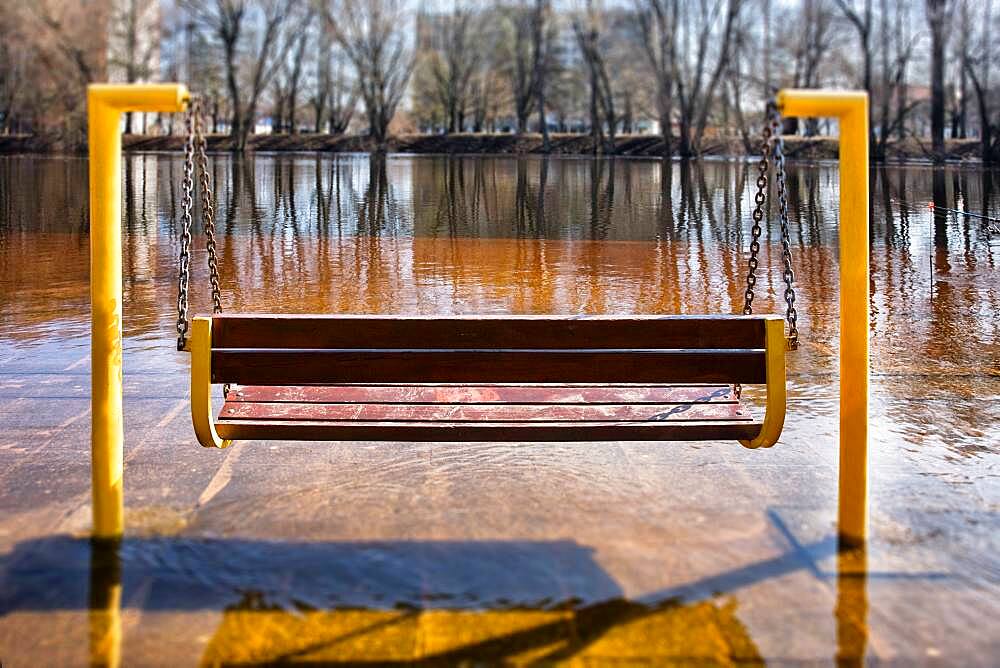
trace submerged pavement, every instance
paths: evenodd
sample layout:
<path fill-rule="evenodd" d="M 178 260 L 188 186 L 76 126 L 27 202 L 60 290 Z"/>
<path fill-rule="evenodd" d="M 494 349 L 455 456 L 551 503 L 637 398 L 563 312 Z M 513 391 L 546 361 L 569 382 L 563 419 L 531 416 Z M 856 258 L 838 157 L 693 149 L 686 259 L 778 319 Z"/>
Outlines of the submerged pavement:
<path fill-rule="evenodd" d="M 872 541 L 867 554 L 837 551 L 834 533 L 837 470 L 835 412 L 796 416 L 797 393 L 807 392 L 814 407 L 818 388 L 793 385 L 786 434 L 773 450 L 749 451 L 731 443 L 457 444 L 240 442 L 227 451 L 202 450 L 192 437 L 184 376 L 144 369 L 137 355 L 126 374 L 126 497 L 128 536 L 120 547 L 93 547 L 86 538 L 90 522 L 88 359 L 62 367 L 16 354 L 0 365 L 0 489 L 0 654 L 5 666 L 107 662 L 125 665 L 225 665 L 282 661 L 380 663 L 419 660 L 444 664 L 473 659 L 518 663 L 611 661 L 698 663 L 881 661 L 989 666 L 996 657 L 1000 639 L 989 621 L 1000 611 L 997 517 L 982 494 L 993 488 L 952 478 L 947 467 L 920 466 L 880 444 L 885 430 L 873 425 Z"/>

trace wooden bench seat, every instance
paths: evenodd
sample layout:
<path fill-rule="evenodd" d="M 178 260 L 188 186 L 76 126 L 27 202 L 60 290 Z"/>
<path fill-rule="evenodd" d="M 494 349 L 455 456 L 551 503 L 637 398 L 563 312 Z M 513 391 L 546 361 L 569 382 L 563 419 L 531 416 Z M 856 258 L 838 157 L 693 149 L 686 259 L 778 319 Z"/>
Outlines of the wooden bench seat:
<path fill-rule="evenodd" d="M 324 440 L 496 441 L 633 440 L 742 440 L 754 438 L 763 426 L 734 396 L 730 385 L 677 386 L 673 385 L 419 385 L 239 386 L 230 391 L 215 426 L 222 439 L 255 438 L 262 437 L 293 440 Z"/>
<path fill-rule="evenodd" d="M 780 431 L 784 413 L 783 323 L 777 316 L 370 316 L 219 315 L 194 319 L 192 335 L 192 411 L 200 443 L 219 447 L 240 439 L 302 440 L 483 441 L 737 440 L 751 447 L 772 445 Z M 733 395 L 732 383 L 768 385 L 768 410 L 760 420 Z M 211 419 L 211 384 L 234 384 L 217 420 Z"/>

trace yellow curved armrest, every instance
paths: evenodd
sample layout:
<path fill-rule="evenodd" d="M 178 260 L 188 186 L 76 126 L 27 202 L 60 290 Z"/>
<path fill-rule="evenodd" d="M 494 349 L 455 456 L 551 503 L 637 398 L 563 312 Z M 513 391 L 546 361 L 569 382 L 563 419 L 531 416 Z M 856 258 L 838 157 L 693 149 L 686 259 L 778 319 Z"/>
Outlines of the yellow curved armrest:
<path fill-rule="evenodd" d="M 216 433 L 211 400 L 211 365 L 212 319 L 207 317 L 195 317 L 192 322 L 190 344 L 191 356 L 191 411 L 194 430 L 199 443 L 205 447 L 225 448 L 231 445 L 232 441 L 223 439 Z"/>
<path fill-rule="evenodd" d="M 782 431 L 786 409 L 786 393 L 784 321 L 780 318 L 772 318 L 765 322 L 766 388 L 766 405 L 764 421 L 760 433 L 754 439 L 739 441 L 744 446 L 750 448 L 770 447 L 776 443 Z"/>

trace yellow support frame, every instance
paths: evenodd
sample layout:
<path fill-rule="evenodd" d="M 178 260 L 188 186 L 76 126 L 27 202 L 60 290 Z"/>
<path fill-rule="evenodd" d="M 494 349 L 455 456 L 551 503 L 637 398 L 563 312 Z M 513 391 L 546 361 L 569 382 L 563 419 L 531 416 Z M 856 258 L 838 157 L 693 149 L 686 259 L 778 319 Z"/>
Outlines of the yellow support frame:
<path fill-rule="evenodd" d="M 857 546 L 865 544 L 868 533 L 868 488 L 869 320 L 870 301 L 869 236 L 869 158 L 868 93 L 857 91 L 823 91 L 791 89 L 781 91 L 778 96 L 778 105 L 782 115 L 804 117 L 833 117 L 839 120 L 840 207 L 839 254 L 840 286 L 840 431 L 838 529 L 841 544 Z"/>
<path fill-rule="evenodd" d="M 185 110 L 189 95 L 183 84 L 99 85 L 88 87 L 90 176 L 92 337 L 92 482 L 94 533 L 96 538 L 119 539 L 124 533 L 123 468 L 121 176 L 121 114 L 130 111 L 179 112 Z M 843 544 L 863 544 L 867 537 L 868 461 L 868 335 L 869 301 L 868 139 L 867 94 L 854 91 L 783 90 L 777 99 L 784 116 L 837 117 L 840 123 L 840 184 L 841 206 L 840 252 L 841 410 L 840 418 L 839 535 Z M 768 366 L 768 401 L 784 400 L 784 382 L 777 390 L 777 370 Z M 210 345 L 212 325 L 195 322 L 193 345 Z M 211 370 L 192 367 L 192 374 L 198 373 L 194 386 L 209 387 L 203 376 Z M 782 425 L 766 420 L 759 444 Z M 212 444 L 222 448 L 225 444 L 216 434 Z M 191 399 L 205 405 L 208 395 Z M 204 357 L 194 350 L 193 361 Z"/>
<path fill-rule="evenodd" d="M 88 87 L 88 123 L 90 202 L 90 258 L 92 321 L 91 342 L 92 376 L 92 411 L 91 426 L 93 518 L 95 538 L 120 539 L 124 530 L 123 467 L 122 334 L 121 153 L 121 115 L 126 112 L 178 112 L 186 109 L 188 90 L 180 84 L 157 84 L 125 85 L 96 84 Z"/>

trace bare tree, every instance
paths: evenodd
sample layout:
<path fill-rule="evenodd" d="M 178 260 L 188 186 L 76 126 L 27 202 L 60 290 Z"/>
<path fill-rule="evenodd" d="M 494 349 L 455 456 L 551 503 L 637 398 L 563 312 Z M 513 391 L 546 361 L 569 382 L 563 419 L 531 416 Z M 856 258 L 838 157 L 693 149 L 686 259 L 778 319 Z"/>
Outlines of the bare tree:
<path fill-rule="evenodd" d="M 451 13 L 438 15 L 433 19 L 423 12 L 418 19 L 418 35 L 422 38 L 425 32 L 435 32 L 433 43 L 419 46 L 424 52 L 422 56 L 433 80 L 434 92 L 445 115 L 447 133 L 462 131 L 469 102 L 470 87 L 473 74 L 478 70 L 483 54 L 479 42 L 479 18 L 470 7 L 463 7 L 455 0 Z"/>
<path fill-rule="evenodd" d="M 549 0 L 535 0 L 533 22 L 532 49 L 532 67 L 534 72 L 535 90 L 537 99 L 536 103 L 539 116 L 539 126 L 543 141 L 542 151 L 546 153 L 550 152 L 550 140 L 546 115 L 546 105 L 545 98 L 547 83 L 547 75 L 551 66 L 550 59 L 552 40 L 551 4 Z"/>
<path fill-rule="evenodd" d="M 183 80 L 190 89 L 202 96 L 205 110 L 209 118 L 209 130 L 214 133 L 220 132 L 221 124 L 232 116 L 228 103 L 224 69 L 215 38 L 202 24 L 198 23 L 185 6 L 174 3 L 161 3 L 161 35 L 153 34 L 146 36 L 160 48 L 158 69 L 165 80 Z M 167 128 L 172 130 L 175 115 L 166 115 Z"/>
<path fill-rule="evenodd" d="M 327 25 L 354 67 L 357 81 L 365 107 L 369 133 L 375 140 L 378 152 L 384 152 L 387 146 L 389 125 L 404 94 L 413 69 L 414 59 L 405 39 L 405 2 L 401 0 L 334 0 L 322 6 Z"/>
<path fill-rule="evenodd" d="M 672 154 L 673 134 L 672 126 L 673 118 L 673 109 L 676 75 L 672 53 L 676 48 L 674 42 L 676 29 L 678 24 L 679 4 L 678 0 L 637 0 L 637 7 L 642 43 L 656 83 L 656 106 L 664 142 L 664 156 L 668 158 Z"/>
<path fill-rule="evenodd" d="M 799 37 L 795 49 L 795 70 L 792 84 L 797 87 L 816 88 L 820 86 L 820 67 L 824 59 L 831 51 L 833 33 L 832 29 L 833 19 L 827 0 L 802 0 L 801 9 L 801 20 L 798 25 Z M 818 127 L 815 119 L 810 119 L 806 124 L 806 136 L 816 135 Z"/>
<path fill-rule="evenodd" d="M 309 44 L 309 34 L 308 30 L 301 30 L 300 37 L 293 52 L 293 59 L 292 70 L 288 78 L 289 82 L 288 102 L 287 107 L 289 132 L 295 135 L 298 131 L 297 115 L 301 77 L 306 49 Z M 303 29 L 312 23 L 314 16 L 313 11 L 308 11 L 302 23 Z"/>
<path fill-rule="evenodd" d="M 954 65 L 959 81 L 959 85 L 950 87 L 954 100 L 951 117 L 951 137 L 966 139 L 967 133 L 968 103 L 969 96 L 968 83 L 968 76 L 963 64 L 967 58 L 971 48 L 972 32 L 972 15 L 969 4 L 969 0 L 959 0 L 956 15 L 958 26 L 956 31 L 957 39 L 955 43 Z"/>
<path fill-rule="evenodd" d="M 18 22 L 11 14 L 0 19 L 0 133 L 21 132 L 31 127 L 30 119 L 25 117 L 30 116 L 32 104 L 29 98 L 33 88 L 31 80 L 31 60 L 22 47 L 18 38 Z"/>
<path fill-rule="evenodd" d="M 873 98 L 873 48 L 871 42 L 873 27 L 873 11 L 872 0 L 861 0 L 862 4 L 858 6 L 854 4 L 856 0 L 835 0 L 843 15 L 854 28 L 857 33 L 860 52 L 862 73 L 861 82 L 870 99 Z M 870 144 L 874 145 L 873 105 L 869 104 L 869 113 Z"/>
<path fill-rule="evenodd" d="M 536 66 L 538 60 L 535 53 L 536 37 L 535 24 L 536 12 L 522 2 L 503 5 L 501 9 L 506 20 L 509 35 L 504 44 L 510 51 L 501 55 L 501 60 L 508 62 L 507 69 L 518 133 L 523 135 L 527 130 L 528 119 L 538 100 L 537 90 L 538 82 L 536 78 L 539 72 Z"/>
<path fill-rule="evenodd" d="M 889 141 L 894 133 L 902 137 L 905 129 L 905 121 L 908 114 L 915 107 L 917 103 L 907 104 L 906 99 L 906 72 L 916 44 L 916 40 L 905 34 L 902 28 L 903 0 L 897 0 L 895 23 L 895 29 L 890 28 L 890 23 L 893 19 L 887 0 L 880 0 L 880 58 L 881 76 L 878 100 L 872 100 L 872 107 L 877 103 L 879 112 L 877 141 L 874 145 L 873 152 L 874 157 L 880 160 L 885 158 Z"/>
<path fill-rule="evenodd" d="M 37 0 L 29 3 L 8 3 L 2 13 L 4 19 L 16 18 L 23 21 L 21 29 L 26 36 L 30 35 L 30 56 L 34 60 L 32 88 L 41 87 L 37 117 L 47 116 L 45 131 L 57 136 L 67 143 L 73 145 L 82 143 L 86 128 L 84 104 L 87 84 L 105 78 L 106 53 L 102 43 L 95 42 L 94 36 L 106 33 L 110 16 L 108 4 L 102 3 L 92 6 L 77 3 L 52 0 Z"/>
<path fill-rule="evenodd" d="M 948 0 L 926 0 L 925 5 L 926 14 L 931 37 L 930 81 L 931 93 L 931 123 L 932 145 L 936 160 L 944 160 L 945 103 L 944 72 L 947 36 Z"/>
<path fill-rule="evenodd" d="M 607 45 L 602 43 L 600 31 L 600 17 L 592 0 L 587 0 L 585 10 L 582 17 L 576 17 L 573 22 L 573 28 L 576 40 L 588 72 L 590 84 L 590 104 L 591 126 L 595 152 L 600 151 L 603 143 L 603 127 L 605 122 L 608 130 L 609 146 L 614 151 L 616 130 L 619 120 L 616 112 L 615 97 L 608 71 L 605 49 Z M 604 123 L 600 120 L 603 113 Z"/>
<path fill-rule="evenodd" d="M 332 55 L 333 47 L 331 38 L 324 26 L 320 26 L 315 42 L 315 77 L 313 83 L 312 93 L 308 101 L 313 110 L 314 116 L 314 133 L 322 133 L 330 97 L 330 90 L 332 83 Z"/>
<path fill-rule="evenodd" d="M 682 30 L 683 42 L 679 45 L 675 39 L 670 54 L 676 78 L 680 133 L 679 152 L 681 156 L 688 157 L 698 154 L 717 88 L 731 56 L 733 30 L 745 0 L 698 0 L 687 7 L 683 15 Z M 716 45 L 715 62 L 711 65 L 711 48 Z"/>
<path fill-rule="evenodd" d="M 154 73 L 152 69 L 153 56 L 160 43 L 153 37 L 159 22 L 159 4 L 151 0 L 116 0 L 112 9 L 108 65 L 110 69 L 118 69 L 126 83 L 149 80 Z M 125 115 L 125 133 L 129 134 L 133 132 L 133 114 L 128 111 Z"/>
<path fill-rule="evenodd" d="M 42 27 L 48 31 L 54 52 L 60 54 L 71 67 L 81 88 L 96 80 L 101 72 L 101 55 L 91 40 L 86 38 L 85 31 L 103 25 L 104 17 L 91 22 L 84 22 L 86 12 L 70 3 L 53 2 L 52 0 L 40 0 L 28 5 Z"/>
<path fill-rule="evenodd" d="M 745 18 L 741 15 L 734 29 L 733 42 L 733 54 L 727 66 L 726 78 L 722 92 L 723 106 L 724 111 L 732 111 L 736 125 L 745 153 L 749 155 L 753 154 L 755 150 L 750 130 L 743 107 L 743 95 L 745 87 L 749 84 L 750 78 L 743 70 L 743 63 L 751 57 L 750 51 L 752 42 L 752 37 Z"/>
<path fill-rule="evenodd" d="M 304 12 L 296 30 L 294 44 L 287 52 L 287 57 L 274 78 L 275 84 L 276 129 L 294 134 L 298 132 L 297 112 L 299 107 L 299 96 L 305 65 L 305 55 L 311 42 L 311 29 L 315 16 L 313 9 L 310 5 Z"/>
<path fill-rule="evenodd" d="M 348 64 L 341 55 L 336 54 L 332 71 L 331 84 L 329 90 L 329 111 L 327 115 L 327 123 L 328 131 L 333 134 L 342 134 L 346 132 L 357 110 L 357 106 L 360 95 L 360 91 L 356 83 L 348 74 Z"/>
<path fill-rule="evenodd" d="M 975 94 L 980 125 L 980 139 L 982 160 L 993 163 L 1000 162 L 1000 136 L 998 136 L 998 123 L 993 122 L 994 112 L 990 107 L 990 92 L 989 76 L 992 63 L 991 39 L 993 18 L 992 13 L 992 0 L 985 0 L 984 4 L 981 31 L 980 45 L 977 52 L 971 51 L 965 55 L 962 65 L 968 76 Z"/>
<path fill-rule="evenodd" d="M 295 36 L 295 30 L 290 28 L 290 19 L 299 5 L 299 0 L 184 0 L 187 8 L 198 23 L 212 35 L 222 49 L 226 82 L 231 110 L 231 132 L 236 150 L 241 151 L 246 148 L 248 136 L 253 131 L 260 99 L 284 61 L 287 51 Z"/>
<path fill-rule="evenodd" d="M 312 94 L 309 101 L 314 113 L 314 128 L 317 133 L 325 131 L 335 134 L 341 134 L 345 132 L 355 112 L 359 95 L 358 89 L 348 74 L 348 64 L 342 51 L 335 45 L 329 32 L 324 25 L 320 25 L 317 32 L 316 43 L 316 70 Z"/>

